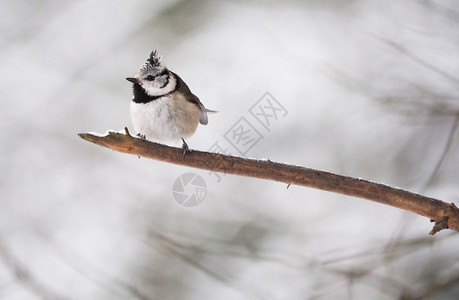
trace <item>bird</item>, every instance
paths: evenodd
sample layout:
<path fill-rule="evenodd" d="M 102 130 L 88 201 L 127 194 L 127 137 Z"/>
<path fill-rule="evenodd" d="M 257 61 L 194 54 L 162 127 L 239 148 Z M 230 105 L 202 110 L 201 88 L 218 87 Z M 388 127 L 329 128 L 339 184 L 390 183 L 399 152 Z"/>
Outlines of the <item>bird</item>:
<path fill-rule="evenodd" d="M 169 70 L 164 63 L 161 56 L 157 50 L 153 50 L 146 61 L 141 67 L 134 77 L 128 77 L 125 79 L 133 84 L 133 95 L 130 106 L 130 115 L 133 126 L 139 137 L 144 140 L 168 143 L 173 142 L 173 143 L 182 141 L 182 145 L 183 157 L 191 151 L 185 141 L 195 133 L 199 123 L 203 125 L 208 125 L 208 119 L 207 113 L 214 113 L 216 111 L 205 108 L 198 97 L 192 93 L 187 84 L 175 73 Z"/>

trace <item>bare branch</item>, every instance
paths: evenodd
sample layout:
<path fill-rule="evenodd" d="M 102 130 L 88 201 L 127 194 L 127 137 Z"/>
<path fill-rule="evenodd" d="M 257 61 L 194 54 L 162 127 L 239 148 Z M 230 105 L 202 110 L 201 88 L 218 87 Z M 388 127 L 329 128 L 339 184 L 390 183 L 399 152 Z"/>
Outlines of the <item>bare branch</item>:
<path fill-rule="evenodd" d="M 366 199 L 410 211 L 429 218 L 435 222 L 434 229 L 429 233 L 432 235 L 447 227 L 459 232 L 459 210 L 453 203 L 449 204 L 436 199 L 409 192 L 404 190 L 361 179 L 349 177 L 303 167 L 273 162 L 269 160 L 257 160 L 194 150 L 183 158 L 182 149 L 142 140 L 131 136 L 125 127 L 126 134 L 111 132 L 104 136 L 88 133 L 79 133 L 80 137 L 95 144 L 109 148 L 116 151 L 176 164 L 223 173 L 271 180 L 285 183 L 289 185 L 299 185 Z"/>

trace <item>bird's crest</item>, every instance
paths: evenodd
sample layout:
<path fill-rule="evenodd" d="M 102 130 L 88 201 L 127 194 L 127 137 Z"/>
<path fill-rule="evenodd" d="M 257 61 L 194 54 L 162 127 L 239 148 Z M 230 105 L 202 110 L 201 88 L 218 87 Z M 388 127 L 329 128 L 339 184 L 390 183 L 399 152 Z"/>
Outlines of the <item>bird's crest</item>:
<path fill-rule="evenodd" d="M 157 49 L 156 49 L 152 51 L 148 59 L 146 60 L 154 67 L 160 67 L 162 62 L 162 58 Z"/>
<path fill-rule="evenodd" d="M 140 69 L 139 73 L 142 77 L 142 75 L 151 74 L 155 74 L 159 73 L 166 68 L 165 64 L 162 62 L 162 58 L 158 51 L 156 49 L 152 51 L 150 55 L 146 61 L 142 66 Z"/>

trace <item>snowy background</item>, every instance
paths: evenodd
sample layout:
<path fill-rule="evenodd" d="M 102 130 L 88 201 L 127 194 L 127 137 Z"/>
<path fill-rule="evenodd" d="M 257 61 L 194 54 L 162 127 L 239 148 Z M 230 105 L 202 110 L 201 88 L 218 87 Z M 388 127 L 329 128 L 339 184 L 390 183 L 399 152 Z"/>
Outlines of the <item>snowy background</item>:
<path fill-rule="evenodd" d="M 98 147 L 77 137 L 78 132 L 132 129 L 129 114 L 131 84 L 124 79 L 135 74 L 153 48 L 160 51 L 167 66 L 180 75 L 208 108 L 220 111 L 187 142 L 194 149 L 207 150 L 218 140 L 232 154 L 238 153 L 222 136 L 243 116 L 264 136 L 248 153 L 247 157 L 264 158 L 377 181 L 459 204 L 459 10 L 456 1 L 373 1 L 220 1 L 73 1 L 3 0 L 0 12 L 1 135 L 0 162 L 0 299 L 389 299 L 400 298 L 457 299 L 459 282 L 459 237 L 454 231 L 443 231 L 432 237 L 427 235 L 432 226 L 426 218 L 368 201 L 301 187 L 228 175 L 219 180 L 207 172 L 126 155 Z M 203 177 L 208 189 L 204 202 L 193 208 L 182 208 L 172 197 L 172 184 L 182 173 L 193 172 Z M 289 112 L 265 130 L 247 112 L 267 91 Z"/>

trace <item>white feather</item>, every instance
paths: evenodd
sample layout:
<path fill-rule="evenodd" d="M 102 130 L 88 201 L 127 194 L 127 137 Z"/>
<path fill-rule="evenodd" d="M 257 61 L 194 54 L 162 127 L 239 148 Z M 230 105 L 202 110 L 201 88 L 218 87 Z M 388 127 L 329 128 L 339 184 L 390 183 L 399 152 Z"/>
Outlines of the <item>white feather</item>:
<path fill-rule="evenodd" d="M 147 103 L 136 103 L 132 101 L 130 106 L 131 118 L 134 128 L 136 132 L 146 136 L 148 140 L 163 142 L 176 142 L 190 137 L 195 132 L 199 122 L 200 110 L 196 105 L 187 101 L 183 95 L 179 93 L 172 93 L 168 95 Z"/>

